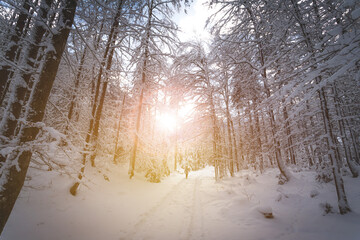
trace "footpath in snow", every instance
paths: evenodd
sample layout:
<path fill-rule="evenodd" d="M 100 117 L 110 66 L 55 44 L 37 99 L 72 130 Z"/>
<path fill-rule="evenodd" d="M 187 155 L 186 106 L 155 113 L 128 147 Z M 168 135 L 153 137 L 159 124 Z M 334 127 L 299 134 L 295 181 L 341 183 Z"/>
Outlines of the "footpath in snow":
<path fill-rule="evenodd" d="M 33 178 L 27 184 L 33 187 L 24 188 L 0 239 L 5 240 L 25 239 L 30 240 L 73 240 L 166 239 L 205 239 L 290 240 L 360 240 L 360 201 L 359 180 L 345 177 L 346 188 L 353 213 L 343 216 L 337 213 L 335 186 L 331 184 L 321 184 L 314 182 L 314 172 L 303 172 L 295 173 L 296 181 L 278 186 L 276 176 L 279 172 L 275 169 L 267 170 L 263 175 L 257 175 L 247 169 L 242 171 L 232 178 L 228 177 L 219 182 L 214 182 L 214 169 L 210 167 L 194 172 L 190 172 L 188 180 L 182 173 L 174 173 L 160 183 L 147 183 L 140 173 L 132 180 L 128 179 L 126 167 L 113 166 L 111 171 L 106 173 L 111 181 L 106 181 L 101 174 L 94 172 L 87 175 L 93 177 L 89 183 L 81 188 L 78 196 L 74 197 L 68 193 L 72 182 L 65 176 L 32 170 L 31 174 Z M 265 218 L 261 212 L 272 211 L 274 218 Z M 330 205 L 335 213 L 324 214 L 324 209 Z"/>

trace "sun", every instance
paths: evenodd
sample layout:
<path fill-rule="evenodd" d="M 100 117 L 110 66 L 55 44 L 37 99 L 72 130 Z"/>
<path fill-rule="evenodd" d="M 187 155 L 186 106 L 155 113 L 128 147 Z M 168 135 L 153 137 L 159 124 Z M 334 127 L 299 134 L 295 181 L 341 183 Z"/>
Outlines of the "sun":
<path fill-rule="evenodd" d="M 177 126 L 177 120 L 175 116 L 169 113 L 162 113 L 158 115 L 157 120 L 159 128 L 165 131 L 172 132 L 173 132 L 176 130 Z"/>
<path fill-rule="evenodd" d="M 192 118 L 195 110 L 195 104 L 190 102 L 185 102 L 187 103 L 183 103 L 179 106 L 177 111 L 173 109 L 172 111 L 169 107 L 169 109 L 161 109 L 163 110 L 158 112 L 155 116 L 156 122 L 156 128 L 162 132 L 173 133 L 180 129 L 188 120 Z"/>

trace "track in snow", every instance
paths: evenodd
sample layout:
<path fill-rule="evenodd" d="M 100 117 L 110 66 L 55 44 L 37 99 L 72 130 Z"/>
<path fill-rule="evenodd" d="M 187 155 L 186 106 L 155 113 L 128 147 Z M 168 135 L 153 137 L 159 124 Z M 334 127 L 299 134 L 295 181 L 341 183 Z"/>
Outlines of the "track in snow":
<path fill-rule="evenodd" d="M 183 179 L 177 184 L 154 206 L 146 212 L 142 214 L 133 228 L 129 230 L 128 234 L 124 237 L 119 239 L 155 239 L 159 240 L 166 239 L 204 239 L 203 220 L 201 197 L 199 190 L 202 181 L 197 177 L 191 178 L 187 179 Z"/>

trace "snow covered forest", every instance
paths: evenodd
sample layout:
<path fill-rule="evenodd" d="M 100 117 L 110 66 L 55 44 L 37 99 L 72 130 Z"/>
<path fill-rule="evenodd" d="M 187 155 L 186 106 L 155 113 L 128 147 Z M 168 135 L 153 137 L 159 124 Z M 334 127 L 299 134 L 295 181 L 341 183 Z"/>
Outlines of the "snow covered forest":
<path fill-rule="evenodd" d="M 241 239 L 333 239 L 360 240 L 360 72 L 360 1 L 354 0 L 106 0 L 0 0 L 0 239 Z M 196 37 L 185 40 L 179 36 L 187 31 L 176 24 L 196 3 L 208 17 L 205 29 L 211 37 L 207 39 Z"/>

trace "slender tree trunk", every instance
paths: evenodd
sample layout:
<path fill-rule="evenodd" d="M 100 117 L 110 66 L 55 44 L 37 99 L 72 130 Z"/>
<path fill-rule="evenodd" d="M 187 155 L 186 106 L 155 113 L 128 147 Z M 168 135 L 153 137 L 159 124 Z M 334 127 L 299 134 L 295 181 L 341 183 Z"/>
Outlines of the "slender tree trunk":
<path fill-rule="evenodd" d="M 142 108 L 144 91 L 142 87 L 141 89 L 140 98 L 139 97 L 138 113 L 136 121 L 135 136 L 134 141 L 134 145 L 132 151 L 130 160 L 129 175 L 130 179 L 134 176 L 135 164 L 136 157 L 138 144 L 139 138 L 139 133 L 141 117 Z M 145 75 L 143 72 L 143 78 L 145 81 Z"/>
<path fill-rule="evenodd" d="M 283 109 L 283 113 L 285 124 L 285 129 L 287 140 L 287 151 L 290 159 L 290 163 L 295 165 L 296 163 L 295 154 L 293 148 L 293 144 L 291 132 L 288 115 L 287 109 L 285 105 L 284 105 Z M 284 99 L 283 102 L 284 104 Z"/>
<path fill-rule="evenodd" d="M 146 81 L 147 73 L 147 64 L 149 56 L 150 32 L 151 26 L 152 28 L 151 21 L 152 23 L 153 6 L 154 2 L 151 0 L 149 8 L 147 28 L 145 43 L 144 48 L 145 48 L 144 55 L 143 67 L 142 71 L 140 95 L 137 116 L 136 121 L 135 132 L 134 143 L 132 151 L 130 158 L 129 173 L 129 178 L 131 179 L 134 175 L 137 150 L 139 139 L 140 122 L 141 122 L 142 109 L 144 93 L 144 89 Z"/>
<path fill-rule="evenodd" d="M 232 136 L 231 131 L 230 120 L 228 116 L 227 119 L 227 126 L 228 144 L 228 157 L 230 160 L 229 166 L 230 174 L 233 178 L 234 174 L 234 166 L 233 149 Z"/>
<path fill-rule="evenodd" d="M 75 82 L 73 92 L 71 97 L 69 109 L 67 117 L 68 122 L 65 129 L 65 133 L 66 135 L 68 130 L 71 122 L 74 110 L 75 104 L 75 102 L 79 86 L 81 75 L 83 71 L 84 61 L 85 63 L 85 58 L 87 50 L 87 47 L 85 47 L 81 57 L 80 62 L 78 69 L 77 74 L 75 78 Z"/>
<path fill-rule="evenodd" d="M 25 119 L 29 124 L 22 127 L 18 138 L 19 144 L 25 144 L 35 139 L 40 129 L 32 124 L 41 122 L 44 116 L 46 106 L 57 72 L 58 68 L 74 18 L 77 0 L 65 0 L 63 8 L 61 12 L 61 16 L 58 29 L 51 39 L 54 51 L 50 51 L 46 54 L 45 61 L 43 66 L 37 83 L 34 88 L 29 104 L 29 111 L 26 112 Z M 12 153 L 1 168 L 0 176 L 3 181 L 0 189 L 0 235 L 10 214 L 23 185 L 30 160 L 32 154 L 30 150 L 20 148 L 17 152 Z M 14 164 L 16 160 L 18 164 Z"/>
<path fill-rule="evenodd" d="M 215 109 L 213 102 L 212 95 L 212 93 L 209 100 L 210 102 L 210 111 L 212 123 L 213 127 L 212 125 L 213 130 L 212 132 L 213 138 L 212 136 L 213 148 L 213 153 L 215 168 L 215 176 L 216 182 L 221 177 L 222 173 L 222 163 L 219 162 L 219 154 L 220 150 L 218 145 L 219 139 L 219 130 L 217 124 Z"/>
<path fill-rule="evenodd" d="M 350 134 L 352 146 L 353 146 L 355 158 L 355 162 L 358 164 L 360 164 L 360 150 L 359 152 L 358 148 L 360 145 L 357 140 L 352 127 L 351 126 L 348 120 L 345 117 L 344 122 L 346 124 L 346 128 L 347 128 Z M 343 116 L 344 114 L 343 109 L 340 109 L 340 110 Z"/>
<path fill-rule="evenodd" d="M 108 80 L 108 75 L 112 65 L 113 56 L 115 51 L 114 45 L 118 34 L 119 21 L 124 1 L 126 0 L 122 0 L 119 2 L 119 6 L 116 14 L 114 20 L 111 30 L 109 38 L 109 47 L 111 47 L 111 49 L 109 55 L 107 59 L 105 76 L 105 80 L 103 84 L 102 92 L 99 103 L 97 107 L 94 124 L 94 129 L 92 139 L 93 137 L 93 146 L 94 148 L 91 155 L 90 159 L 92 166 L 95 166 L 95 161 L 96 155 L 99 130 L 100 123 L 106 95 L 108 83 L 109 79 Z"/>
<path fill-rule="evenodd" d="M 355 162 L 358 164 L 360 164 L 360 154 L 358 148 L 358 147 L 360 144 L 358 144 L 352 128 L 351 128 L 348 120 L 346 119 L 345 118 L 345 122 L 348 130 L 350 134 L 352 144 L 354 151 L 355 158 Z"/>
<path fill-rule="evenodd" d="M 241 162 L 240 167 L 244 168 L 245 159 L 244 156 L 244 149 L 243 142 L 244 144 L 243 134 L 241 132 L 242 128 L 241 119 L 240 111 L 238 109 L 237 115 L 239 119 L 238 119 L 239 135 L 239 148 L 241 155 L 240 153 L 241 158 Z"/>
<path fill-rule="evenodd" d="M 30 6 L 30 4 L 29 0 L 24 0 L 22 7 L 20 12 L 14 29 L 15 33 L 11 35 L 9 47 L 5 52 L 4 56 L 8 63 L 5 62 L 3 65 L 0 65 L 0 100 L 1 98 L 0 107 L 1 105 L 3 100 L 7 89 L 9 85 L 9 77 L 10 75 L 13 71 L 11 65 L 16 63 L 14 62 L 16 55 L 16 54 L 19 48 L 19 42 L 23 33 L 24 28 L 28 17 Z"/>
<path fill-rule="evenodd" d="M 355 178 L 359 176 L 359 167 L 358 167 L 356 162 L 354 161 L 353 160 L 349 143 L 344 124 L 343 116 L 340 109 L 339 99 L 336 86 L 334 83 L 333 87 L 334 95 L 334 100 L 335 104 L 336 112 L 340 119 L 337 121 L 340 132 L 342 143 L 343 148 L 347 164 L 353 177 Z"/>
<path fill-rule="evenodd" d="M 24 57 L 26 64 L 26 68 L 25 72 L 22 72 L 18 81 L 14 82 L 13 81 L 11 95 L 7 104 L 7 106 L 2 119 L 0 123 L 0 135 L 4 136 L 9 140 L 11 140 L 15 134 L 15 130 L 17 125 L 18 120 L 20 116 L 25 96 L 28 91 L 28 84 L 32 75 L 35 70 L 36 65 L 35 60 L 37 56 L 39 48 L 39 44 L 41 41 L 46 30 L 42 22 L 46 21 L 47 13 L 51 6 L 51 0 L 43 0 L 40 6 L 39 19 L 36 23 L 32 31 L 32 40 L 28 48 Z M 5 161 L 5 158 L 0 154 L 0 162 Z"/>
<path fill-rule="evenodd" d="M 233 137 L 234 149 L 233 147 L 234 151 L 233 150 L 234 154 L 234 158 L 236 163 L 236 167 L 237 171 L 240 171 L 240 166 L 238 156 L 238 149 L 236 137 L 236 133 L 235 133 L 233 121 L 231 119 L 230 123 L 231 125 L 232 139 Z"/>
<path fill-rule="evenodd" d="M 123 115 L 125 104 L 126 97 L 126 93 L 124 93 L 121 109 L 119 117 L 117 129 L 115 143 L 115 148 L 113 162 L 116 163 L 117 163 L 116 158 L 119 157 L 118 154 L 118 144 L 119 138 L 121 127 L 121 126 Z"/>
<path fill-rule="evenodd" d="M 270 122 L 272 133 L 273 146 L 275 150 L 275 158 L 279 169 L 281 173 L 288 181 L 292 178 L 292 174 L 289 172 L 284 163 L 282 159 L 280 147 L 280 143 L 279 142 L 276 138 L 275 123 L 274 125 L 275 119 L 274 114 L 272 109 L 271 107 L 269 108 Z"/>
<path fill-rule="evenodd" d="M 231 118 L 229 108 L 229 100 L 227 95 L 226 93 L 225 100 L 226 108 L 227 124 L 228 146 L 228 154 L 230 161 L 229 170 L 230 168 L 230 173 L 233 178 L 234 175 L 234 164 L 233 147 L 233 142 L 231 130 Z"/>
<path fill-rule="evenodd" d="M 258 111 L 255 111 L 254 114 L 256 130 L 257 146 L 257 153 L 259 157 L 259 167 L 261 174 L 263 171 L 263 153 L 261 137 L 260 123 L 259 120 Z"/>
<path fill-rule="evenodd" d="M 312 144 L 307 141 L 304 146 L 306 151 L 307 156 L 309 161 L 309 165 L 310 167 L 314 165 L 315 163 L 315 156 Z M 310 135 L 306 122 L 301 120 L 302 124 L 302 128 L 304 129 L 304 133 L 303 137 L 308 136 Z M 315 130 L 315 125 L 312 114 L 309 116 L 310 124 L 311 128 L 310 129 L 312 132 L 314 128 Z M 306 100 L 306 108 L 307 112 L 310 112 L 310 108 L 308 100 Z M 300 117 L 300 113 L 299 115 L 299 119 L 301 119 Z M 309 150 L 310 147 L 310 152 Z"/>
<path fill-rule="evenodd" d="M 250 130 L 248 141 L 251 143 L 247 145 L 249 146 L 249 152 L 248 154 L 250 159 L 250 160 L 249 164 L 256 169 L 256 164 L 255 147 L 255 139 L 254 128 L 252 112 L 251 107 L 250 101 L 248 104 L 249 106 L 248 111 L 247 109 L 249 121 L 249 132 Z"/>

